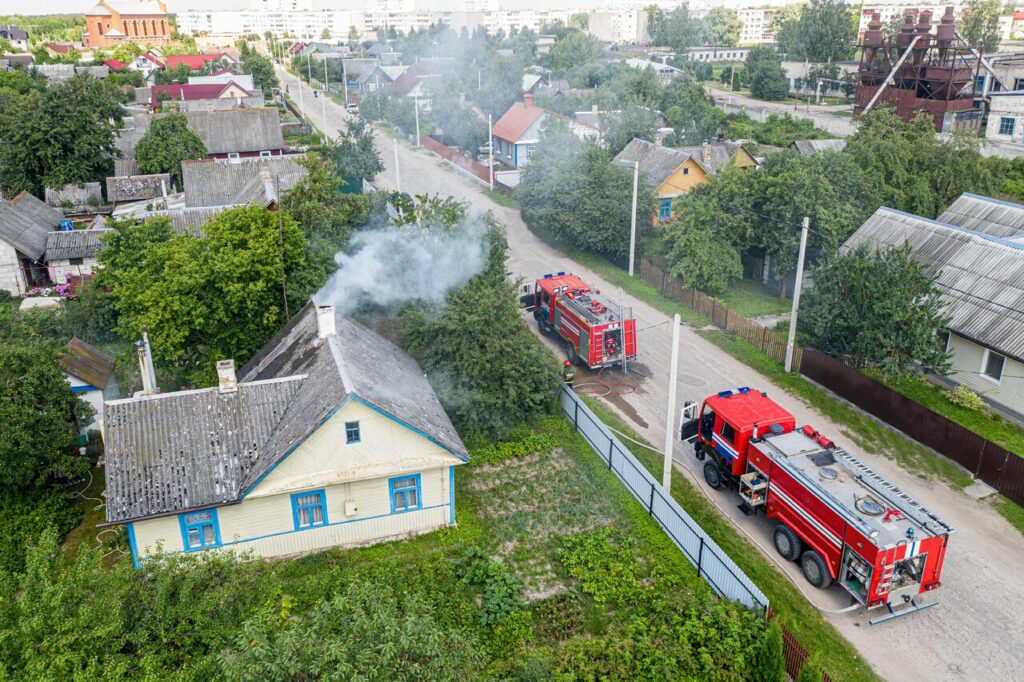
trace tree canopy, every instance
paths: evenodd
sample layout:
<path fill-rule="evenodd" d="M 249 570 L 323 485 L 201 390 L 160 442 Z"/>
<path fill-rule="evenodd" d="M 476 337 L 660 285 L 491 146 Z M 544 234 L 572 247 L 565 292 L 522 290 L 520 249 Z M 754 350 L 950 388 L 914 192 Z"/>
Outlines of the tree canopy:
<path fill-rule="evenodd" d="M 751 94 L 756 98 L 768 100 L 781 100 L 787 98 L 789 91 L 789 82 L 781 66 L 781 60 L 774 47 L 766 46 L 756 46 L 749 51 L 745 63 L 745 69 L 750 84 Z"/>
<path fill-rule="evenodd" d="M 169 173 L 173 182 L 180 187 L 182 180 L 181 161 L 203 159 L 207 157 L 207 150 L 201 139 L 189 128 L 187 119 L 183 113 L 174 112 L 153 120 L 148 130 L 136 146 L 135 153 L 140 173 Z"/>
<path fill-rule="evenodd" d="M 944 373 L 949 369 L 949 358 L 937 337 L 948 322 L 939 292 L 933 285 L 934 279 L 925 272 L 922 263 L 911 258 L 909 245 L 872 252 L 865 246 L 851 252 L 835 254 L 814 271 L 814 287 L 807 291 L 801 305 L 800 327 L 813 346 L 837 357 L 858 368 L 875 367 L 888 376 L 899 376 L 914 372 L 918 364 L 926 371 Z"/>
<path fill-rule="evenodd" d="M 487 264 L 484 270 L 448 296 L 447 305 L 437 313 L 427 313 L 420 306 L 403 313 L 405 346 L 418 358 L 457 429 L 464 436 L 487 436 L 504 435 L 512 428 L 550 413 L 559 382 L 556 365 L 550 353 L 536 338 L 521 319 L 518 298 L 518 283 L 509 280 L 506 270 L 506 251 L 502 235 L 492 232 Z"/>
<path fill-rule="evenodd" d="M 111 168 L 110 158 L 116 156 L 115 135 L 123 114 L 119 91 L 112 83 L 85 75 L 79 75 L 64 82 L 49 84 L 41 88 L 32 87 L 17 95 L 10 89 L 4 90 L 0 100 L 0 189 L 8 198 L 25 189 L 41 197 L 45 187 L 62 187 L 68 184 L 99 180 L 109 175 Z"/>
<path fill-rule="evenodd" d="M 1000 41 L 999 18 L 1002 13 L 1002 3 L 998 0 L 967 0 L 961 8 L 961 16 L 958 22 L 959 31 L 971 46 L 984 53 L 993 53 L 997 51 Z"/>
<path fill-rule="evenodd" d="M 705 45 L 727 47 L 734 46 L 738 43 L 743 25 L 735 10 L 724 7 L 713 7 L 701 21 L 701 36 Z"/>
<path fill-rule="evenodd" d="M 153 218 L 141 224 L 118 224 L 100 258 L 104 265 L 99 281 L 110 287 L 119 316 L 118 331 L 125 338 L 137 338 L 147 328 L 155 356 L 159 361 L 184 367 L 188 379 L 196 385 L 212 381 L 215 361 L 230 358 L 242 364 L 277 332 L 284 320 L 282 283 L 303 267 L 306 243 L 300 228 L 288 214 L 271 212 L 258 205 L 226 210 L 204 224 L 202 237 L 175 234 L 166 218 Z"/>
<path fill-rule="evenodd" d="M 790 13 L 781 16 L 777 28 L 777 43 L 780 51 L 792 60 L 805 60 L 813 62 L 835 62 L 852 58 L 856 49 L 857 25 L 854 20 L 854 9 L 843 0 L 811 0 L 809 4 L 801 5 L 798 15 Z"/>

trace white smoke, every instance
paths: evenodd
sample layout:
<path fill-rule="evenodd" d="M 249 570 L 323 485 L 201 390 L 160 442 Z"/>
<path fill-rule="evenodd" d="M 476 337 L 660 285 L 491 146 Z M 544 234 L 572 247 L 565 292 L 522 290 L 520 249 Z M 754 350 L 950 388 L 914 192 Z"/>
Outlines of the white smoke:
<path fill-rule="evenodd" d="M 339 267 L 316 296 L 322 304 L 333 304 L 341 313 L 348 314 L 365 305 L 391 306 L 414 300 L 422 300 L 442 304 L 448 292 L 466 282 L 483 268 L 487 256 L 483 229 L 461 225 L 448 231 L 423 229 L 412 227 L 371 230 L 354 233 L 350 253 L 340 252 L 334 257 Z"/>

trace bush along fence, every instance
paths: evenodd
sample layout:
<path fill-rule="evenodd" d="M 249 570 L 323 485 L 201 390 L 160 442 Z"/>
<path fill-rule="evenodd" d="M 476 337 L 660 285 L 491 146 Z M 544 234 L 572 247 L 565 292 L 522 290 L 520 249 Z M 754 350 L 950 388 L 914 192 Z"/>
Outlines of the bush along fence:
<path fill-rule="evenodd" d="M 786 338 L 771 330 L 755 323 L 731 310 L 721 302 L 698 290 L 686 287 L 675 277 L 648 261 L 642 259 L 640 270 L 641 278 L 648 284 L 655 287 L 665 295 L 684 303 L 698 313 L 711 319 L 712 323 L 729 333 L 741 337 L 780 363 L 785 361 Z M 794 348 L 793 367 L 799 367 L 801 360 L 801 348 Z"/>
<path fill-rule="evenodd" d="M 768 598 L 753 582 L 662 487 L 647 470 L 589 408 L 569 388 L 564 388 L 561 395 L 561 404 L 564 413 L 595 451 L 660 525 L 702 576 L 720 596 L 739 602 L 767 617 L 769 603 Z"/>
<path fill-rule="evenodd" d="M 958 463 L 975 476 L 1019 504 L 1024 505 L 1024 459 L 907 397 L 857 370 L 817 350 L 805 347 L 800 368 L 801 373 L 891 426 Z"/>

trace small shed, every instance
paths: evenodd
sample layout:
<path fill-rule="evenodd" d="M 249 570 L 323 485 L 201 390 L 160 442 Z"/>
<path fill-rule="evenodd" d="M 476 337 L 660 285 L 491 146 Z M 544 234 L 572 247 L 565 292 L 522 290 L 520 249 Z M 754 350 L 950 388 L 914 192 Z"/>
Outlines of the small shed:
<path fill-rule="evenodd" d="M 104 403 L 108 400 L 115 400 L 118 396 L 117 384 L 114 375 L 114 358 L 77 337 L 73 337 L 68 343 L 67 354 L 61 359 L 60 363 L 72 393 L 79 396 L 93 407 L 95 411 L 94 419 L 88 424 L 80 426 L 83 433 L 93 429 L 103 429 L 104 419 Z"/>
<path fill-rule="evenodd" d="M 111 229 L 85 229 L 83 230 L 67 230 L 50 232 L 47 237 L 45 258 L 50 281 L 58 284 L 68 282 L 71 275 L 81 276 L 94 273 L 98 266 L 98 253 L 106 246 L 102 238 L 110 233 Z"/>

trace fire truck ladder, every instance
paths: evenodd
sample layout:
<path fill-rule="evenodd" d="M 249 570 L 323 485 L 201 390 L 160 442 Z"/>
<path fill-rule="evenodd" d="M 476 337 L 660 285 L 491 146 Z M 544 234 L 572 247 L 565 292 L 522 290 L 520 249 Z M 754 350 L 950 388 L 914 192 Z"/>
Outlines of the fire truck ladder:
<path fill-rule="evenodd" d="M 955 530 L 939 517 L 909 495 L 846 451 L 837 447 L 831 451 L 834 457 L 841 459 L 846 466 L 855 473 L 856 478 L 884 498 L 891 502 L 896 501 L 902 510 L 909 510 L 917 513 L 916 520 L 923 526 L 931 530 L 929 519 L 940 526 L 938 530 L 950 534 Z"/>

